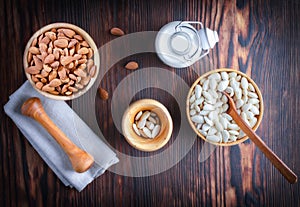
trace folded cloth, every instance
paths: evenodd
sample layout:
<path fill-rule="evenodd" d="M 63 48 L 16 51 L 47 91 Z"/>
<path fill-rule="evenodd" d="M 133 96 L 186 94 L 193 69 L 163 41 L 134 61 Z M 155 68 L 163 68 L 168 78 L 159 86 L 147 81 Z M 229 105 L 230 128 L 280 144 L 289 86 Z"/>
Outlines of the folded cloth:
<path fill-rule="evenodd" d="M 115 154 L 80 118 L 64 101 L 60 101 L 49 99 L 38 93 L 27 80 L 20 88 L 9 97 L 9 100 L 4 107 L 5 113 L 12 119 L 23 134 L 43 159 L 65 185 L 68 186 L 74 187 L 79 191 L 83 190 L 86 186 L 96 178 L 105 172 L 106 169 L 119 161 Z M 21 106 L 27 99 L 33 97 L 39 97 L 46 112 L 52 120 L 77 146 L 94 156 L 95 162 L 89 170 L 83 173 L 77 173 L 73 169 L 69 159 L 62 149 L 47 131 L 37 122 L 31 118 L 21 114 Z M 101 158 L 99 155 L 99 151 L 101 151 Z"/>

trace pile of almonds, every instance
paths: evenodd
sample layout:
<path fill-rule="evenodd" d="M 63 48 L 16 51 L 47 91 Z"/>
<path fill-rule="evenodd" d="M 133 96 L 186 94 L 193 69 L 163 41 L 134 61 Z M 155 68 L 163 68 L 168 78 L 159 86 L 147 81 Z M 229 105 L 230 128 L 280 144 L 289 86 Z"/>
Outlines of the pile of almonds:
<path fill-rule="evenodd" d="M 81 35 L 76 33 L 74 30 L 66 28 L 53 28 L 34 39 L 29 48 L 27 57 L 28 67 L 25 69 L 26 73 L 30 74 L 32 80 L 37 88 L 45 92 L 55 95 L 66 95 L 68 96 L 73 94 L 84 88 L 89 82 L 91 78 L 95 76 L 96 72 L 96 67 L 93 60 L 94 51 L 93 50 L 88 43 Z"/>
<path fill-rule="evenodd" d="M 146 110 L 147 111 L 140 111 L 136 114 L 135 118 L 135 122 L 133 124 L 133 129 L 138 136 L 141 136 L 145 138 L 149 138 L 153 139 L 154 138 L 159 134 L 161 126 L 160 125 L 160 120 L 156 113 L 155 112 Z"/>
<path fill-rule="evenodd" d="M 245 136 L 245 134 L 235 122 L 230 115 L 226 113 L 229 107 L 227 97 L 222 93 L 224 92 L 228 93 L 233 98 L 238 112 L 242 118 L 250 127 L 254 127 L 258 121 L 258 117 L 260 113 L 260 100 L 257 92 L 252 83 L 247 80 L 246 76 L 244 77 L 236 72 L 235 71 L 229 72 L 223 71 L 210 74 L 208 77 L 202 78 L 193 90 L 191 95 L 189 98 L 189 114 L 190 118 L 197 130 L 208 140 L 214 142 L 221 142 L 225 143 L 229 142 L 233 142 Z"/>

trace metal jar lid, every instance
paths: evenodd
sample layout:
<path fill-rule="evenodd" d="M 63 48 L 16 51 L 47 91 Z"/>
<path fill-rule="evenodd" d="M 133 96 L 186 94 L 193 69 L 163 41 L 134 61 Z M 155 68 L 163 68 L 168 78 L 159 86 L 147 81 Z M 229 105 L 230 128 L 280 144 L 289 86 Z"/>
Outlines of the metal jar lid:
<path fill-rule="evenodd" d="M 187 67 L 191 65 L 203 57 L 208 54 L 210 48 L 213 48 L 215 44 L 219 41 L 217 32 L 203 27 L 202 22 L 180 21 L 175 21 L 167 24 L 161 28 L 156 37 L 155 44 L 155 48 L 158 55 L 161 60 L 166 64 L 172 67 L 178 68 L 182 68 Z M 191 24 L 198 24 L 202 27 L 198 32 Z"/>

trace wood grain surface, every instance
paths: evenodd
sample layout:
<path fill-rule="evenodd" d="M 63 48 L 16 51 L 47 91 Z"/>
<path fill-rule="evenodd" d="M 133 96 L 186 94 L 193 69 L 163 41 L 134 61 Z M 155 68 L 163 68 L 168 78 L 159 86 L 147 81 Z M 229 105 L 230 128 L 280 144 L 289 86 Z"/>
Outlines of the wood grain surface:
<path fill-rule="evenodd" d="M 95 180 L 81 192 L 65 187 L 28 142 L 13 122 L 4 112 L 3 107 L 11 94 L 23 84 L 26 79 L 22 64 L 23 51 L 27 42 L 33 33 L 41 27 L 54 22 L 66 22 L 75 24 L 88 32 L 99 47 L 115 39 L 108 31 L 113 27 L 121 27 L 126 34 L 144 31 L 157 31 L 168 22 L 178 20 L 194 20 L 201 21 L 207 27 L 218 31 L 220 40 L 208 57 L 210 67 L 201 67 L 201 61 L 192 66 L 201 73 L 217 68 L 227 67 L 237 69 L 250 75 L 260 88 L 264 99 L 265 110 L 263 119 L 257 133 L 276 154 L 299 176 L 300 172 L 300 129 L 299 125 L 300 113 L 300 4 L 298 0 L 234 1 L 227 0 L 203 1 L 157 1 L 104 1 L 96 0 L 62 1 L 40 0 L 31 1 L 11 0 L 0 0 L 1 53 L 0 92 L 1 96 L 0 183 L 0 206 L 300 206 L 300 183 L 290 185 L 256 147 L 250 140 L 232 147 L 218 147 L 207 160 L 200 162 L 198 158 L 204 143 L 198 138 L 191 149 L 183 159 L 170 169 L 159 174 L 145 177 L 134 177 L 118 175 L 109 171 Z M 139 62 L 140 69 L 153 66 L 165 69 L 182 78 L 190 86 L 198 76 L 192 68 L 178 69 L 170 68 L 163 64 L 154 53 L 142 53 L 126 57 L 114 64 L 100 83 L 111 95 L 123 79 L 133 71 L 124 70 L 124 66 L 130 59 Z M 111 146 L 124 153 L 138 157 L 152 155 L 134 149 L 129 145 L 115 127 L 111 115 L 111 99 L 105 102 L 95 97 L 98 124 Z M 176 137 L 181 119 L 177 102 L 168 92 L 155 88 L 150 88 L 141 91 L 134 96 L 133 101 L 145 97 L 157 99 L 166 105 L 174 121 L 174 133 L 166 148 L 171 145 Z"/>

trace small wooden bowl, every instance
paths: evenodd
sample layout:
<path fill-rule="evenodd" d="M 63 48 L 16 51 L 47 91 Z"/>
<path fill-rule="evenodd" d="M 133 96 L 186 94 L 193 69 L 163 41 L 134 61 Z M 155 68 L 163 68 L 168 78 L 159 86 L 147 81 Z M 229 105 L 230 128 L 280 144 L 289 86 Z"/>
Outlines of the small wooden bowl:
<path fill-rule="evenodd" d="M 122 120 L 122 128 L 123 134 L 128 143 L 135 148 L 139 150 L 148 152 L 157 150 L 163 147 L 169 140 L 171 136 L 173 128 L 173 122 L 171 117 L 166 107 L 159 102 L 155 100 L 151 99 L 141 99 L 131 104 L 128 108 L 124 113 Z M 153 139 L 141 137 L 136 134 L 133 129 L 133 125 L 136 114 L 140 111 L 144 111 L 147 110 L 155 112 L 159 118 L 161 127 L 159 134 Z"/>
<path fill-rule="evenodd" d="M 206 73 L 201 76 L 194 82 L 189 91 L 186 102 L 186 108 L 187 118 L 189 122 L 190 125 L 197 135 L 203 139 L 204 140 L 213 144 L 221 146 L 230 146 L 238 144 L 243 142 L 249 138 L 248 136 L 245 136 L 241 138 L 236 140 L 236 141 L 224 143 L 225 142 L 216 143 L 218 142 L 212 142 L 206 139 L 206 137 L 201 134 L 196 128 L 190 117 L 190 107 L 189 100 L 194 89 L 197 84 L 204 78 L 205 78 L 214 73 L 223 72 L 235 72 L 243 77 L 247 78 L 248 82 L 252 84 L 254 87 L 259 100 L 259 114 L 257 117 L 257 123 L 252 128 L 255 132 L 262 120 L 264 110 L 263 99 L 260 91 L 257 85 L 256 84 L 250 77 L 243 73 L 237 70 L 226 68 L 222 68 L 216 70 L 210 71 Z"/>
<path fill-rule="evenodd" d="M 97 46 L 96 45 L 94 41 L 90 36 L 89 34 L 79 27 L 75 25 L 67 23 L 55 23 L 44 26 L 36 32 L 33 35 L 29 40 L 25 48 L 24 54 L 23 57 L 23 61 L 24 71 L 28 66 L 27 58 L 28 54 L 28 51 L 30 47 L 33 40 L 42 34 L 54 28 L 66 28 L 74 30 L 77 34 L 80 34 L 93 50 L 94 51 L 93 60 L 94 58 L 94 63 L 96 66 L 96 71 L 95 75 L 91 79 L 89 83 L 83 88 L 69 96 L 65 95 L 55 95 L 45 92 L 41 90 L 36 87 L 34 82 L 31 77 L 31 75 L 25 71 L 26 76 L 29 81 L 33 87 L 35 89 L 40 93 L 45 96 L 52 99 L 61 100 L 70 100 L 78 97 L 82 95 L 88 91 L 94 83 L 99 73 L 100 59 Z"/>

